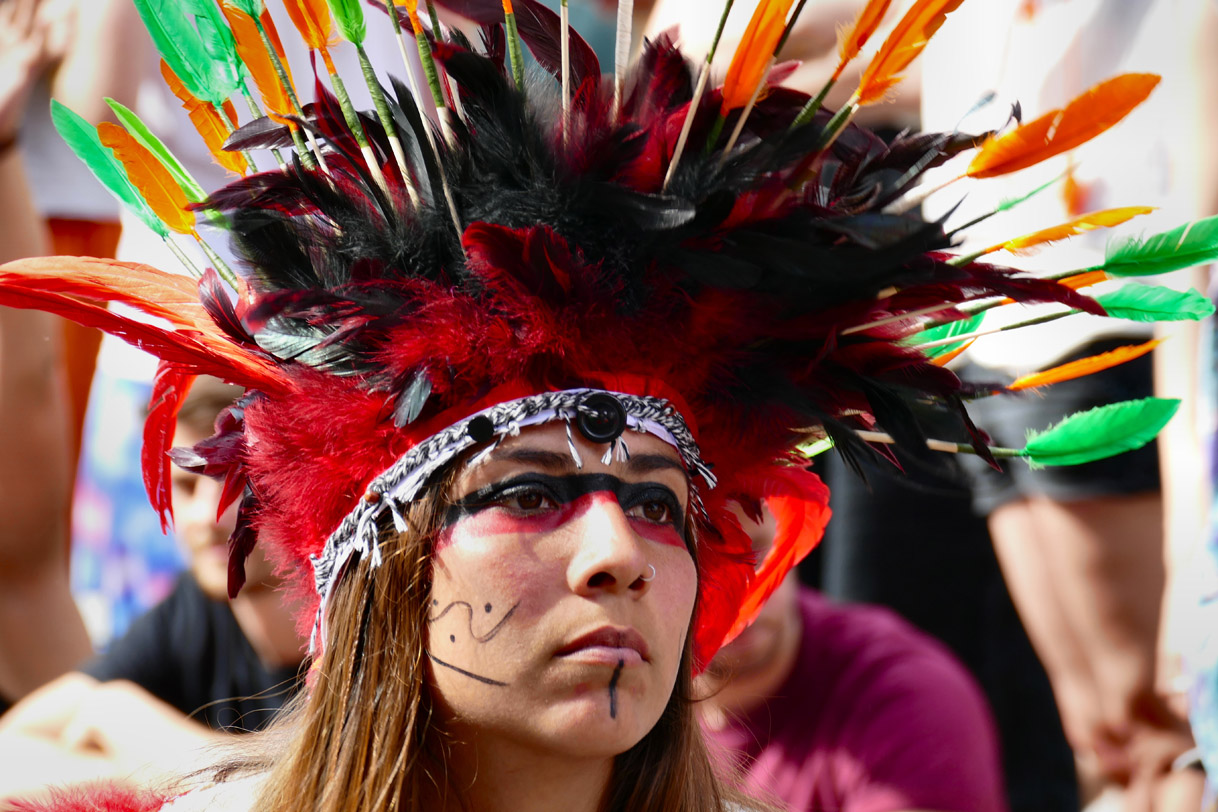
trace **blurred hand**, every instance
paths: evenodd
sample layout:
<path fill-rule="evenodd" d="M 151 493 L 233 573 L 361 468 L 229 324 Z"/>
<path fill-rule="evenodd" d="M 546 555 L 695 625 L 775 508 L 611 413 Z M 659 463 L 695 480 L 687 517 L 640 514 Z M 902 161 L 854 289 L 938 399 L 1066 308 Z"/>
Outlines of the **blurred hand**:
<path fill-rule="evenodd" d="M 30 89 L 44 72 L 61 59 L 68 47 L 73 27 L 75 4 L 70 0 L 3 0 L 0 4 L 0 144 L 15 136 Z"/>

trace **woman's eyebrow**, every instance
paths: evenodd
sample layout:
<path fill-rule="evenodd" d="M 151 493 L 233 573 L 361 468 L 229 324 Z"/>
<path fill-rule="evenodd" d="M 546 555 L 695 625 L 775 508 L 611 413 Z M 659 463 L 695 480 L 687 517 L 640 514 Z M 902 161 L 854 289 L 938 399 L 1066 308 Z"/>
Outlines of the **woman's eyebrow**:
<path fill-rule="evenodd" d="M 627 467 L 632 473 L 643 474 L 670 469 L 677 471 L 684 476 L 686 472 L 684 465 L 670 456 L 662 454 L 632 454 L 627 463 Z"/>
<path fill-rule="evenodd" d="M 520 448 L 495 453 L 494 458 L 498 461 L 506 461 L 530 464 L 545 469 L 556 470 L 566 470 L 575 466 L 570 453 L 557 452 L 537 449 Z"/>

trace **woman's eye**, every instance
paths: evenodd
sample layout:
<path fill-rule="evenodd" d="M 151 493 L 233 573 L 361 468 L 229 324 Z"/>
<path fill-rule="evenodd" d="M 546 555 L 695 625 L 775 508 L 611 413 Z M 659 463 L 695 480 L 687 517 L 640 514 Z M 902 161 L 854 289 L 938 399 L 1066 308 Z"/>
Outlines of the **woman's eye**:
<path fill-rule="evenodd" d="M 646 520 L 657 523 L 667 523 L 673 521 L 672 511 L 670 507 L 666 502 L 659 500 L 651 500 L 639 504 L 639 514 Z"/>
<path fill-rule="evenodd" d="M 522 490 L 507 496 L 501 502 L 505 507 L 525 512 L 530 512 L 539 510 L 549 507 L 552 501 L 541 490 Z"/>

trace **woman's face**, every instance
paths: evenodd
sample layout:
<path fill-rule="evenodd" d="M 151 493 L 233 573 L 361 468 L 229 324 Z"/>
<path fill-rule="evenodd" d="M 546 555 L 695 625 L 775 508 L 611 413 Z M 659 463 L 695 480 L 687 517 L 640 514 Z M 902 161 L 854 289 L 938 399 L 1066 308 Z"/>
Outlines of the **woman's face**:
<path fill-rule="evenodd" d="M 497 742 L 579 757 L 611 756 L 628 750 L 654 726 L 671 697 L 698 588 L 696 568 L 686 543 L 687 479 L 676 450 L 652 436 L 626 432 L 630 461 L 600 462 L 606 448 L 572 432 L 584 466 L 576 467 L 563 424 L 531 428 L 503 442 L 493 454 L 459 472 L 449 494 L 454 502 L 437 540 L 428 621 L 428 651 L 435 694 L 457 738 L 477 737 L 479 744 Z"/>

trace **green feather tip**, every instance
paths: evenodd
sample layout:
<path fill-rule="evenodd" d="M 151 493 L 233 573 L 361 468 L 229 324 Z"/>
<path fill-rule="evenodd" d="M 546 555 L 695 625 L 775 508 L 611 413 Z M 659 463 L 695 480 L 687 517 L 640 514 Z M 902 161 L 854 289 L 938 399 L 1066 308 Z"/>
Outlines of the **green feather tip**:
<path fill-rule="evenodd" d="M 327 0 L 337 28 L 344 39 L 356 45 L 362 44 L 366 36 L 366 26 L 364 13 L 360 0 Z"/>
<path fill-rule="evenodd" d="M 1142 322 L 1157 322 L 1190 320 L 1197 321 L 1212 315 L 1215 309 L 1212 302 L 1193 288 L 1184 293 L 1170 288 L 1133 283 L 1108 293 L 1095 296 L 1096 300 L 1103 306 L 1110 317 Z"/>
<path fill-rule="evenodd" d="M 1111 404 L 1068 416 L 1056 425 L 1042 432 L 1030 431 L 1022 454 L 1033 469 L 1053 465 L 1074 465 L 1102 459 L 1139 448 L 1152 440 L 1174 415 L 1180 404 L 1178 399 L 1147 398 Z"/>
<path fill-rule="evenodd" d="M 1093 269 L 1102 270 L 1112 276 L 1149 276 L 1175 271 L 1218 259 L 1218 215 L 1180 226 L 1145 239 L 1131 238 L 1109 244 L 1104 264 Z"/>
<path fill-rule="evenodd" d="M 158 235 L 168 240 L 169 230 L 147 204 L 136 188 L 131 184 L 124 169 L 111 150 L 101 143 L 95 127 L 77 114 L 57 101 L 51 100 L 51 113 L 54 126 L 65 142 L 109 192 Z"/>

